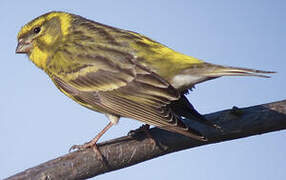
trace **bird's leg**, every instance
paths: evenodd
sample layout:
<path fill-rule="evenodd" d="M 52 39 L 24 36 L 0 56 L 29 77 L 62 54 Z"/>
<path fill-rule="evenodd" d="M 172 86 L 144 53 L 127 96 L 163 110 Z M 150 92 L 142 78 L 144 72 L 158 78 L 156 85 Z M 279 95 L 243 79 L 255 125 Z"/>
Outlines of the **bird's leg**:
<path fill-rule="evenodd" d="M 136 134 L 144 132 L 147 134 L 146 131 L 148 131 L 150 127 L 150 125 L 148 124 L 144 124 L 138 128 L 134 130 L 132 130 L 128 132 L 128 136 L 136 136 Z"/>
<path fill-rule="evenodd" d="M 156 145 L 156 141 L 155 140 L 152 136 L 149 131 L 150 130 L 150 126 L 149 124 L 145 124 L 141 126 L 137 129 L 133 130 L 132 130 L 127 134 L 130 136 L 136 136 L 136 134 L 143 132 L 146 134 L 146 135 L 150 140 L 152 144 Z"/>
<path fill-rule="evenodd" d="M 102 160 L 102 156 L 103 157 L 96 144 L 97 142 L 102 136 L 106 131 L 112 127 L 113 123 L 111 122 L 110 121 L 106 127 L 105 125 L 105 128 L 99 133 L 98 133 L 96 137 L 95 137 L 90 141 L 82 145 L 73 145 L 70 149 L 69 151 L 76 150 L 83 150 L 88 148 L 93 147 L 93 149 L 101 158 Z"/>

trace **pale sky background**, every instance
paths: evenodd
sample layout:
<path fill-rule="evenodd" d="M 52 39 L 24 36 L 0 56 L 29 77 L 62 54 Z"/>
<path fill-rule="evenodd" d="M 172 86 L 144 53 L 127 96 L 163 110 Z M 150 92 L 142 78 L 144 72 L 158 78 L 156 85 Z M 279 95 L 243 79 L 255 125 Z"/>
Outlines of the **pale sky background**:
<path fill-rule="evenodd" d="M 196 1 L 192 0 L 176 0 L 170 1 L 156 0 L 145 0 L 137 1 L 133 0 L 75 1 L 30 1 L 0 0 L 1 39 L 0 48 L 1 71 L 0 106 L 0 179 L 6 177 L 67 153 L 70 146 L 86 142 L 95 136 L 108 122 L 104 115 L 85 109 L 68 98 L 58 91 L 46 74 L 39 70 L 23 55 L 15 55 L 16 37 L 22 25 L 42 14 L 54 10 L 68 11 L 108 25 L 139 32 L 178 51 L 204 60 L 212 63 L 278 71 L 271 79 L 238 77 L 232 77 L 222 78 L 201 84 L 188 96 L 196 108 L 202 113 L 209 113 L 235 106 L 244 107 L 285 99 L 286 55 L 286 1 L 280 0 L 241 0 L 237 1 L 221 0 Z M 208 180 L 212 179 L 227 180 L 255 179 L 264 180 L 286 180 L 286 131 L 280 131 L 232 141 L 209 145 L 170 154 L 127 168 L 98 176 L 96 180 L 110 180 L 115 178 L 129 180 L 162 179 L 166 180 L 181 179 L 193 179 Z M 110 130 L 101 140 L 102 141 L 126 135 L 128 131 L 139 127 L 141 123 L 128 119 L 122 119 L 118 125 Z"/>

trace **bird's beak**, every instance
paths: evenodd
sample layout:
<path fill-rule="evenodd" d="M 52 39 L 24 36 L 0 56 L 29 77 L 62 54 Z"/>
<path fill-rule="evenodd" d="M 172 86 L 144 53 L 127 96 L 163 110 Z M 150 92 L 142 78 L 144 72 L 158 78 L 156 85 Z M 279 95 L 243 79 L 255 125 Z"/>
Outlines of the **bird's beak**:
<path fill-rule="evenodd" d="M 27 42 L 22 39 L 19 39 L 18 44 L 16 48 L 16 51 L 14 52 L 19 53 L 28 53 L 32 47 L 32 43 L 31 42 Z"/>

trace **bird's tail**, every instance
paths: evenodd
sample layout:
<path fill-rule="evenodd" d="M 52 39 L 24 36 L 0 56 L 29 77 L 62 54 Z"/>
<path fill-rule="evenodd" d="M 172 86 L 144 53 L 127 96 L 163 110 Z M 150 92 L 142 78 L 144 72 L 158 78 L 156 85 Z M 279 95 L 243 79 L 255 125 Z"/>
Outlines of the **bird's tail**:
<path fill-rule="evenodd" d="M 178 75 L 174 77 L 171 81 L 172 86 L 183 91 L 191 88 L 195 85 L 202 82 L 213 79 L 223 76 L 254 76 L 258 77 L 269 78 L 267 74 L 276 73 L 272 71 L 255 70 L 255 69 L 242 68 L 227 66 L 216 65 L 214 64 L 204 62 L 202 63 L 192 64 L 184 70 Z"/>
<path fill-rule="evenodd" d="M 254 76 L 266 78 L 267 78 L 271 77 L 265 74 L 276 73 L 272 71 L 254 70 L 256 69 L 241 68 L 228 66 L 224 66 L 216 65 L 208 63 L 203 63 L 209 68 L 203 68 L 206 70 L 203 72 L 204 76 L 209 76 L 207 77 L 214 78 L 224 76 Z"/>

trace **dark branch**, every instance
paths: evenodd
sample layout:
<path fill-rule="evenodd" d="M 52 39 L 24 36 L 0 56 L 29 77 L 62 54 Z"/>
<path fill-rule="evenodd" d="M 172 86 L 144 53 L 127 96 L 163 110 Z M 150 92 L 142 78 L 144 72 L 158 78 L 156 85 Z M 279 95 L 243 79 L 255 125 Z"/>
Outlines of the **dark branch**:
<path fill-rule="evenodd" d="M 193 127 L 198 129 L 210 139 L 206 142 L 199 142 L 177 134 L 172 133 L 156 128 L 151 129 L 150 132 L 157 143 L 154 143 L 149 139 L 145 137 L 144 133 L 137 135 L 137 138 L 127 136 L 101 143 L 99 148 L 104 157 L 103 161 L 98 158 L 97 154 L 91 149 L 70 153 L 60 157 L 24 171 L 8 178 L 9 180 L 28 179 L 83 179 L 92 177 L 100 174 L 130 166 L 162 155 L 193 147 L 239 138 L 285 129 L 286 127 L 286 100 L 282 101 L 240 109 L 235 108 L 206 115 L 209 120 L 216 123 L 222 127 L 223 132 L 191 122 Z"/>

